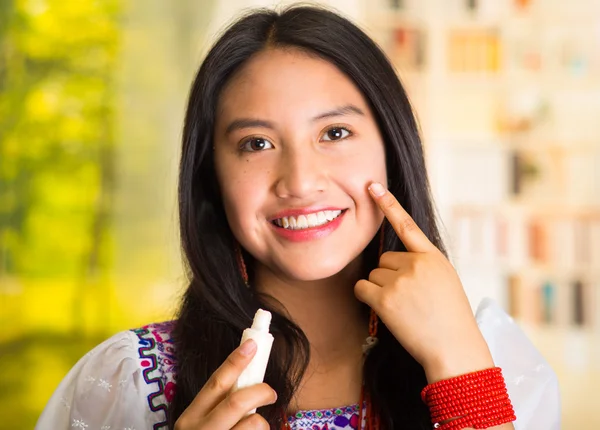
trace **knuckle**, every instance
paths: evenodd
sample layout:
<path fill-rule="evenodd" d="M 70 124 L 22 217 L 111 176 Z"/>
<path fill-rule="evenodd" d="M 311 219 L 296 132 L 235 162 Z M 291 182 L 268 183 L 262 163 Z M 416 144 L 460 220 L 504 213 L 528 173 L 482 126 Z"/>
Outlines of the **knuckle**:
<path fill-rule="evenodd" d="M 410 259 L 408 263 L 408 268 L 412 274 L 416 272 L 420 269 L 422 265 L 419 258 L 410 258 Z"/>
<path fill-rule="evenodd" d="M 364 287 L 366 282 L 364 279 L 360 279 L 360 280 L 356 282 L 355 287 L 355 291 L 362 291 L 362 290 Z"/>
<path fill-rule="evenodd" d="M 406 233 L 410 233 L 415 231 L 417 226 L 416 225 L 414 221 L 409 217 L 402 217 L 404 218 L 400 219 L 399 224 L 400 229 Z"/>
<path fill-rule="evenodd" d="M 250 428 L 264 430 L 269 429 L 269 425 L 268 423 L 261 415 L 257 414 L 254 414 L 249 417 L 249 420 Z"/>
<path fill-rule="evenodd" d="M 411 267 L 414 273 L 423 273 L 427 271 L 430 266 L 429 257 L 427 254 L 418 254 L 420 255 L 415 255 L 415 258 L 413 258 L 411 263 Z"/>
<path fill-rule="evenodd" d="M 208 387 L 211 391 L 215 391 L 219 392 L 226 391 L 228 388 L 225 382 L 222 377 L 218 373 L 214 373 L 207 383 Z"/>
<path fill-rule="evenodd" d="M 399 291 L 402 287 L 403 284 L 405 280 L 405 278 L 403 274 L 398 274 L 398 275 L 394 280 L 393 284 L 393 288 L 395 291 Z"/>
<path fill-rule="evenodd" d="M 367 281 L 362 279 L 355 284 L 354 289 L 355 295 L 359 298 L 365 299 L 366 301 L 367 295 Z"/>
<path fill-rule="evenodd" d="M 359 300 L 362 299 L 363 296 L 361 288 L 359 281 L 358 283 L 356 283 L 353 290 L 355 295 Z"/>
<path fill-rule="evenodd" d="M 265 396 L 268 402 L 271 404 L 276 402 L 278 397 L 276 391 L 269 386 L 268 384 L 264 383 Z"/>
<path fill-rule="evenodd" d="M 185 415 L 182 415 L 176 422 L 174 426 L 174 430 L 184 430 L 190 427 L 190 423 L 187 421 L 189 421 Z"/>
<path fill-rule="evenodd" d="M 390 294 L 381 294 L 379 298 L 379 306 L 382 311 L 386 313 L 393 311 L 395 307 L 395 302 L 393 298 Z"/>
<path fill-rule="evenodd" d="M 236 410 L 244 410 L 246 407 L 246 403 L 243 398 L 240 394 L 239 390 L 238 392 L 233 393 L 227 397 L 227 404 L 231 409 Z"/>
<path fill-rule="evenodd" d="M 392 196 L 387 196 L 382 203 L 385 208 L 388 209 L 392 209 L 395 207 L 396 203 L 395 198 L 391 197 Z"/>
<path fill-rule="evenodd" d="M 236 352 L 234 352 L 227 357 L 224 363 L 226 367 L 230 367 L 237 368 L 238 366 L 239 360 L 236 359 L 237 357 L 235 353 Z"/>
<path fill-rule="evenodd" d="M 380 258 L 380 263 L 383 265 L 387 265 L 391 263 L 394 257 L 394 255 L 391 251 L 387 251 L 383 253 Z"/>

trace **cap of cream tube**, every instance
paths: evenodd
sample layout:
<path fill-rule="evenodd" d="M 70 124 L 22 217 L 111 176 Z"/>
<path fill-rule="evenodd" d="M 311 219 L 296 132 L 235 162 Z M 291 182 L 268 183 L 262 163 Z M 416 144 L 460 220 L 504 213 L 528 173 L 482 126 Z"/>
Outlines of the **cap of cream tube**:
<path fill-rule="evenodd" d="M 269 332 L 269 328 L 271 320 L 271 313 L 260 308 L 256 313 L 251 327 L 244 330 L 240 345 L 249 339 L 253 339 L 257 345 L 257 349 L 255 355 L 251 361 L 241 374 L 233 387 L 233 391 L 246 387 L 261 383 L 263 382 L 274 338 Z M 257 410 L 253 410 L 248 413 L 253 413 Z"/>

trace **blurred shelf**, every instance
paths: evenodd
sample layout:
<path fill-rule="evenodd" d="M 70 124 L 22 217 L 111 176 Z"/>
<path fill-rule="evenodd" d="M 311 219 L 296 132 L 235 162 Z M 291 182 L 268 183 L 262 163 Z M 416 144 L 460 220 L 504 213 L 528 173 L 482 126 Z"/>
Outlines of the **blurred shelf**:
<path fill-rule="evenodd" d="M 598 279 L 600 289 L 600 267 L 589 265 L 567 266 L 556 265 L 549 263 L 544 264 L 521 262 L 512 264 L 502 260 L 487 259 L 481 258 L 464 257 L 455 255 L 452 262 L 462 269 L 480 271 L 487 271 L 504 276 L 515 274 L 537 278 L 564 278 L 581 277 Z"/>
<path fill-rule="evenodd" d="M 466 10 L 467 1 L 404 0 L 405 10 L 390 10 L 383 7 L 387 2 L 365 0 L 367 17 L 395 66 L 422 119 L 424 144 L 436 194 L 447 227 L 451 259 L 462 277 L 470 300 L 487 294 L 532 314 L 522 320 L 534 341 L 558 363 L 560 355 L 582 343 L 590 342 L 600 331 L 600 255 L 594 239 L 600 231 L 600 134 L 595 117 L 600 108 L 600 63 L 596 38 L 589 36 L 600 31 L 600 3 L 575 6 L 568 3 L 553 2 L 552 7 L 535 1 L 520 10 L 515 2 L 473 2 L 480 10 Z M 560 284 L 556 289 L 563 306 L 552 325 L 541 322 L 540 311 L 543 307 L 541 289 L 549 281 Z M 575 306 L 588 299 L 587 295 L 572 297 L 570 288 L 575 281 L 584 282 L 593 295 L 585 305 L 586 326 L 571 324 Z M 421 31 L 419 43 L 408 43 L 396 29 Z M 513 293 L 513 277 L 523 279 L 523 295 Z M 424 59 L 418 68 L 409 62 L 415 58 Z M 599 346 L 595 353 L 600 363 Z"/>
<path fill-rule="evenodd" d="M 540 143 L 546 140 L 542 138 L 529 138 L 490 136 L 477 138 L 469 136 L 462 139 L 453 137 L 443 142 L 438 141 L 428 142 L 429 147 L 454 149 L 459 150 L 477 150 L 486 149 L 499 152 L 505 152 L 517 150 L 527 152 L 541 152 L 545 153 L 556 152 L 564 153 L 564 155 L 572 155 L 577 153 L 592 154 L 596 153 L 600 156 L 600 140 L 598 145 L 582 143 Z"/>
<path fill-rule="evenodd" d="M 596 205 L 577 205 L 567 206 L 559 203 L 555 204 L 542 204 L 530 200 L 528 201 L 506 202 L 494 204 L 456 203 L 451 205 L 452 216 L 471 215 L 547 215 L 552 218 L 561 217 L 585 217 L 600 218 L 600 204 Z"/>

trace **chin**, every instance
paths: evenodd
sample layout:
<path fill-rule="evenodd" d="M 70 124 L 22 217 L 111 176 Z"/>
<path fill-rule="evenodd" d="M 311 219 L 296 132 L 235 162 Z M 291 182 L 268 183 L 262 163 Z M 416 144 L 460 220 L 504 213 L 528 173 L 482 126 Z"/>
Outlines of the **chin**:
<path fill-rule="evenodd" d="M 344 259 L 336 258 L 334 259 L 322 259 L 318 261 L 312 259 L 303 261 L 302 263 L 291 266 L 283 267 L 279 267 L 285 276 L 292 280 L 310 282 L 330 278 L 337 275 L 350 266 L 358 262 L 358 258 L 352 259 Z"/>

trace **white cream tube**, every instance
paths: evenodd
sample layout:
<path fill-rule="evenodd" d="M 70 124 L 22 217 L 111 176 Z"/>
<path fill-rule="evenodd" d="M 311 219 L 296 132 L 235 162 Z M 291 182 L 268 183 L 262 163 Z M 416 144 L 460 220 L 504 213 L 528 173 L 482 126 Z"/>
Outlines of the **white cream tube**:
<path fill-rule="evenodd" d="M 253 320 L 252 326 L 244 331 L 241 340 L 240 345 L 249 339 L 253 339 L 257 345 L 257 350 L 255 355 L 249 364 L 240 375 L 233 388 L 233 391 L 246 387 L 261 383 L 263 382 L 274 338 L 269 332 L 269 328 L 271 320 L 271 313 L 260 308 L 256 313 Z M 256 413 L 255 409 L 248 413 Z"/>

